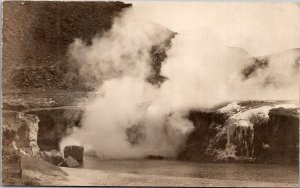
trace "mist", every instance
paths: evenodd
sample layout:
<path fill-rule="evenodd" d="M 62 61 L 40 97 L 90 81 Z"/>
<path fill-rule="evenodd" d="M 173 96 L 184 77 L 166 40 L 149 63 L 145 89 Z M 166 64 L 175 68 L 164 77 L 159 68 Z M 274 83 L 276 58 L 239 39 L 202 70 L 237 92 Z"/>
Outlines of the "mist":
<path fill-rule="evenodd" d="M 213 6 L 203 3 L 186 4 L 170 3 L 163 3 L 159 6 L 149 3 L 138 3 L 116 18 L 110 31 L 95 37 L 90 45 L 86 44 L 81 39 L 76 39 L 70 46 L 70 62 L 76 63 L 79 67 L 79 74 L 83 77 L 93 78 L 97 84 L 96 89 L 99 96 L 90 100 L 83 116 L 80 129 L 74 129 L 71 134 L 63 139 L 60 145 L 62 150 L 65 145 L 74 144 L 82 145 L 95 151 L 97 156 L 104 159 L 131 158 L 138 158 L 150 155 L 158 155 L 168 157 L 175 157 L 184 147 L 185 141 L 193 129 L 193 125 L 187 117 L 190 110 L 198 110 L 211 108 L 221 103 L 244 100 L 298 100 L 299 94 L 299 69 L 295 63 L 296 54 L 292 53 L 285 55 L 274 55 L 270 57 L 267 68 L 257 70 L 247 78 L 242 70 L 253 64 L 253 56 L 261 56 L 293 48 L 299 47 L 299 24 L 296 19 L 299 15 L 299 8 L 295 8 L 293 4 L 279 4 L 275 6 L 270 4 L 259 4 L 251 5 L 251 11 L 241 11 L 246 6 L 241 4 L 221 3 Z M 167 57 L 162 64 L 160 74 L 167 79 L 159 85 L 149 83 L 146 78 L 152 74 L 151 63 L 151 53 L 152 47 L 161 44 L 172 36 L 173 32 L 178 32 L 171 40 L 171 46 L 167 51 Z M 263 13 L 269 10 L 274 16 L 271 20 L 279 18 L 281 22 L 293 27 L 280 27 L 279 31 L 270 32 L 278 23 L 270 22 L 270 16 L 262 20 Z M 231 21 L 238 14 L 242 20 Z M 256 19 L 261 21 L 266 23 L 257 23 Z M 237 12 L 230 11 L 237 8 Z"/>

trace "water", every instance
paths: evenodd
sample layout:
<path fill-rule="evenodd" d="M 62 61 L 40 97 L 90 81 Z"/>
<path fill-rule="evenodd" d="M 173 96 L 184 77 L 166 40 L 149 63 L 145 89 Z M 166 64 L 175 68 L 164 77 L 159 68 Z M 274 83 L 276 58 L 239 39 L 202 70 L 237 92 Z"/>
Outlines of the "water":
<path fill-rule="evenodd" d="M 189 177 L 202 178 L 226 180 L 235 180 L 258 181 L 263 182 L 286 183 L 298 183 L 298 166 L 276 165 L 254 164 L 217 164 L 215 163 L 207 164 L 192 162 L 186 162 L 171 160 L 148 160 L 144 159 L 136 160 L 99 160 L 95 157 L 85 156 L 83 168 L 88 169 L 127 173 L 146 175 L 156 175 L 182 177 Z"/>

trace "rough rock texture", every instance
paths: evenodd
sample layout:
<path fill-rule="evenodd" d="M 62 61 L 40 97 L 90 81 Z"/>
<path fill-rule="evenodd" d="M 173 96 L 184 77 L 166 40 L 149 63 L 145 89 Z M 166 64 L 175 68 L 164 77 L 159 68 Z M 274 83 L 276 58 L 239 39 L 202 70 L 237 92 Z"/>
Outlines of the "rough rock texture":
<path fill-rule="evenodd" d="M 193 131 L 189 136 L 187 140 L 186 147 L 179 155 L 178 157 L 179 159 L 190 160 L 199 160 L 204 161 L 206 160 L 206 156 L 204 154 L 207 148 L 207 145 L 209 141 L 210 136 L 209 133 L 209 127 L 212 121 L 212 113 L 208 112 L 199 112 L 193 111 L 192 113 L 191 111 L 189 118 L 193 123 L 195 127 Z"/>
<path fill-rule="evenodd" d="M 2 124 L 2 128 L 3 134 L 2 133 L 3 145 L 3 156 L 7 156 L 16 152 L 19 152 L 30 155 L 38 155 L 39 149 L 37 142 L 37 138 L 39 118 L 35 115 L 18 112 L 3 111 L 2 116 L 3 120 Z"/>
<path fill-rule="evenodd" d="M 262 161 L 267 160 L 272 163 L 299 163 L 299 113 L 298 109 L 292 109 L 276 108 L 270 110 L 269 115 L 269 120 L 266 124 L 262 124 L 260 127 L 254 128 L 256 135 L 258 135 L 259 140 L 255 140 L 256 142 L 254 146 L 257 152 L 256 155 L 258 159 Z M 262 145 L 266 147 L 258 147 Z M 265 134 L 270 133 L 272 134 Z"/>
<path fill-rule="evenodd" d="M 2 172 L 3 184 L 9 185 L 14 184 L 20 180 L 22 174 L 21 163 L 21 155 L 28 155 L 37 156 L 39 153 L 39 148 L 37 144 L 37 140 L 38 124 L 39 120 L 37 116 L 30 114 L 23 113 L 10 111 L 2 111 Z"/>
<path fill-rule="evenodd" d="M 205 161 L 240 161 L 249 162 L 270 163 L 274 164 L 283 163 L 293 164 L 298 163 L 299 145 L 299 113 L 298 108 L 278 107 L 274 104 L 267 104 L 255 102 L 233 105 L 228 109 L 211 112 L 194 111 L 190 113 L 190 119 L 194 124 L 195 128 L 187 140 L 187 147 L 177 157 L 182 160 Z"/>
<path fill-rule="evenodd" d="M 59 150 L 59 144 L 61 140 L 64 136 L 68 135 L 71 128 L 76 127 L 80 127 L 80 122 L 83 111 L 81 108 L 76 108 L 74 107 L 70 108 L 64 107 L 66 108 L 52 109 L 42 109 L 30 111 L 31 114 L 34 114 L 40 118 L 38 136 L 37 142 L 39 146 L 42 151 Z"/>
<path fill-rule="evenodd" d="M 160 74 L 162 63 L 167 57 L 167 51 L 171 46 L 172 40 L 176 35 L 178 33 L 172 32 L 174 31 L 169 30 L 170 34 L 169 39 L 168 39 L 161 44 L 157 45 L 152 47 L 151 54 L 152 60 L 151 64 L 152 70 L 152 74 L 151 74 L 147 77 L 147 81 L 153 84 L 160 85 L 164 80 L 168 79 Z"/>
<path fill-rule="evenodd" d="M 77 167 L 81 165 L 77 160 L 70 156 L 68 156 L 68 157 L 64 159 L 63 166 L 69 167 L 73 168 L 71 167 Z"/>
<path fill-rule="evenodd" d="M 202 161 L 211 161 L 216 154 L 220 150 L 225 150 L 227 141 L 225 122 L 228 117 L 227 114 L 220 113 L 213 111 L 207 111 L 209 112 L 201 111 L 191 111 L 189 117 L 190 121 L 192 121 L 195 127 L 193 131 L 189 136 L 186 144 L 186 148 L 179 154 L 178 158 L 183 160 Z"/>
<path fill-rule="evenodd" d="M 43 151 L 41 152 L 41 156 L 44 160 L 49 162 L 55 165 L 58 165 L 62 163 L 63 161 L 64 160 L 62 155 L 59 151 L 55 150 L 52 150 L 48 151 Z"/>
<path fill-rule="evenodd" d="M 64 158 L 67 159 L 69 158 L 67 157 L 71 157 L 77 161 L 82 164 L 83 162 L 83 158 L 84 148 L 80 146 L 70 145 L 72 146 L 66 146 L 63 151 L 64 151 Z"/>

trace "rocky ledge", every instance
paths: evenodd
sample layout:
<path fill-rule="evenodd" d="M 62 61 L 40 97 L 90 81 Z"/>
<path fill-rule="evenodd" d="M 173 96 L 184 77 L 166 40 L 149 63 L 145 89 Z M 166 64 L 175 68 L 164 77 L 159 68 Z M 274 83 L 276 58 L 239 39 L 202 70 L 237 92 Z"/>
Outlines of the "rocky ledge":
<path fill-rule="evenodd" d="M 273 164 L 284 163 L 293 164 L 298 163 L 299 143 L 299 108 L 297 105 L 279 102 L 253 101 L 247 101 L 249 102 L 232 103 L 215 111 L 205 112 L 199 110 L 191 112 L 189 118 L 194 124 L 195 128 L 189 137 L 186 144 L 186 148 L 179 154 L 178 158 L 182 160 L 225 162 L 223 161 L 244 162 L 269 163 Z"/>

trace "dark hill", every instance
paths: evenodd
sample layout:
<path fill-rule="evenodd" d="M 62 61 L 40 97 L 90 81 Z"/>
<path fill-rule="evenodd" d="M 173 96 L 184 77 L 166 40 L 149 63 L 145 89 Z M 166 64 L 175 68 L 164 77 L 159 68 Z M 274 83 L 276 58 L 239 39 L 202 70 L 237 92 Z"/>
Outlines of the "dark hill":
<path fill-rule="evenodd" d="M 40 1 L 36 2 L 30 1 L 5 1 L 3 4 L 3 61 L 3 86 L 4 92 L 11 90 L 30 90 L 34 89 L 41 90 L 64 90 L 68 89 L 75 90 L 80 90 L 85 89 L 76 73 L 69 72 L 66 62 L 67 51 L 69 44 L 73 42 L 74 38 L 80 38 L 89 43 L 94 36 L 110 29 L 114 17 L 118 15 L 122 10 L 131 6 L 131 4 L 127 4 L 120 2 L 62 2 Z"/>

